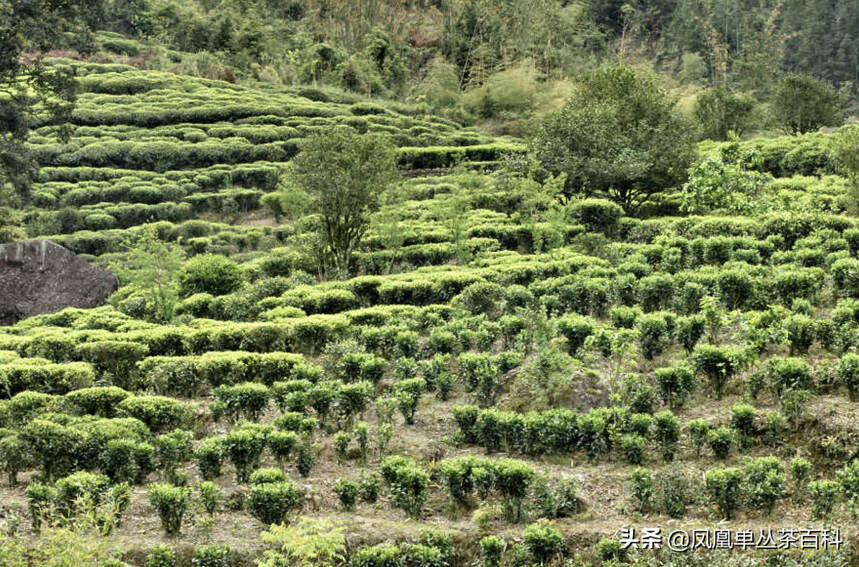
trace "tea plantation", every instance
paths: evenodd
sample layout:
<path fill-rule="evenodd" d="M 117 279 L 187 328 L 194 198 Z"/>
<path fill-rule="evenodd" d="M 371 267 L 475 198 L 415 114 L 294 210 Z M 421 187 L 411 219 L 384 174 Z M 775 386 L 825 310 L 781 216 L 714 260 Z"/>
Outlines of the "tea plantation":
<path fill-rule="evenodd" d="M 104 307 L 40 315 L 0 329 L 0 509 L 7 532 L 3 554 L 38 537 L 49 547 L 61 528 L 79 533 L 81 547 L 115 550 L 113 565 L 432 567 L 558 564 L 581 565 L 847 565 L 859 510 L 859 231 L 852 186 L 834 164 L 834 133 L 699 144 L 700 159 L 717 161 L 730 154 L 756 155 L 745 173 L 765 180 L 763 189 L 724 217 L 697 213 L 681 188 L 646 202 L 631 216 L 609 199 L 572 197 L 559 208 L 540 200 L 553 182 L 510 173 L 528 149 L 524 140 L 490 135 L 395 103 L 371 103 L 334 89 L 245 85 L 54 57 L 49 64 L 77 67 L 81 87 L 67 140 L 51 124 L 36 124 L 27 144 L 41 167 L 23 218 L 29 237 L 47 237 L 98 265 L 121 266 L 146 244 L 179 258 L 168 271 L 180 298 L 169 318 L 127 284 Z M 354 255 L 349 277 L 322 279 L 304 237 L 308 219 L 290 217 L 278 199 L 291 191 L 282 173 L 309 137 L 338 127 L 362 134 L 384 134 L 393 146 L 401 173 L 397 199 L 382 204 Z M 778 551 L 706 551 L 685 555 L 626 548 L 621 528 L 628 528 L 751 530 L 755 542 L 772 527 Z M 783 530 L 838 529 L 844 548 L 801 554 Z"/>

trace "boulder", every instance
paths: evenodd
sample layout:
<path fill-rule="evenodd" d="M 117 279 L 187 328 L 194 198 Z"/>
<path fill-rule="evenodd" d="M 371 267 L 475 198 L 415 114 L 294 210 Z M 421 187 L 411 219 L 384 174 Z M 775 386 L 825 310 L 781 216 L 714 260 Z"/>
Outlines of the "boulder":
<path fill-rule="evenodd" d="M 103 305 L 111 294 L 119 288 L 119 281 L 111 271 L 90 264 L 67 249 L 51 241 L 45 240 L 31 240 L 0 245 L 0 325 L 11 325 L 21 319 L 40 314 L 52 313 L 68 307 L 89 308 Z"/>

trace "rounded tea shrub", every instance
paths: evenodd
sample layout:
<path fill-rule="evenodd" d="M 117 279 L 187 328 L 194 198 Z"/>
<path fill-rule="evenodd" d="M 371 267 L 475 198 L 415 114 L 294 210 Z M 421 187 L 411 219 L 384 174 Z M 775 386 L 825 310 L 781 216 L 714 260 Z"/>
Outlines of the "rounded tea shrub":
<path fill-rule="evenodd" d="M 565 542 L 564 537 L 551 523 L 545 520 L 541 520 L 526 527 L 523 532 L 522 536 L 525 547 L 535 562 L 541 564 L 546 564 L 554 557 L 558 555 L 563 551 Z"/>
<path fill-rule="evenodd" d="M 165 533 L 169 535 L 178 534 L 181 528 L 181 524 L 191 502 L 192 492 L 190 488 L 174 486 L 167 483 L 154 483 L 148 486 L 150 503 L 157 513 L 160 519 Z"/>
<path fill-rule="evenodd" d="M 180 269 L 178 273 L 178 278 L 182 295 L 189 296 L 198 293 L 208 293 L 215 296 L 228 294 L 239 289 L 245 281 L 241 268 L 233 261 L 223 256 L 211 254 L 202 254 L 194 257 L 186 262 Z"/>
<path fill-rule="evenodd" d="M 250 513 L 265 525 L 278 524 L 286 521 L 288 514 L 298 501 L 298 492 L 294 484 L 288 480 L 278 482 L 268 482 L 252 485 L 249 492 L 247 502 Z"/>

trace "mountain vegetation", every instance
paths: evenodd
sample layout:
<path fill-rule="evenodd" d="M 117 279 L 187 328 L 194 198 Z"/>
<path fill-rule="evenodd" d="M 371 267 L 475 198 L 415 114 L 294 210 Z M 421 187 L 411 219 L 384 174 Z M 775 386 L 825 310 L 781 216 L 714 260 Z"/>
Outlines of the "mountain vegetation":
<path fill-rule="evenodd" d="M 658 0 L 356 0 L 0 0 L 0 243 L 48 238 L 116 274 L 122 284 L 105 306 L 41 314 L 0 329 L 0 565 L 12 567 L 452 567 L 769 565 L 816 567 L 854 564 L 859 487 L 859 126 L 855 123 L 859 4 L 845 0 Z M 629 541 L 647 526 L 714 538 L 684 554 Z M 768 531 L 780 549 L 753 549 Z M 734 549 L 715 545 L 731 529 Z"/>

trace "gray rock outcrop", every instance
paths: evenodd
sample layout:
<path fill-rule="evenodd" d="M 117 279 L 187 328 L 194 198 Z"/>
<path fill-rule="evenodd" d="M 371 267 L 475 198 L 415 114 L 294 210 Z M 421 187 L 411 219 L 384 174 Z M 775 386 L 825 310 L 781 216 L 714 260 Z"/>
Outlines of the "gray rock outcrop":
<path fill-rule="evenodd" d="M 0 325 L 11 325 L 21 319 L 35 315 L 55 312 L 68 307 L 89 308 L 103 305 L 110 294 L 119 288 L 118 278 L 110 271 L 90 264 L 67 249 L 51 241 L 45 240 L 31 240 L 0 245 Z"/>

